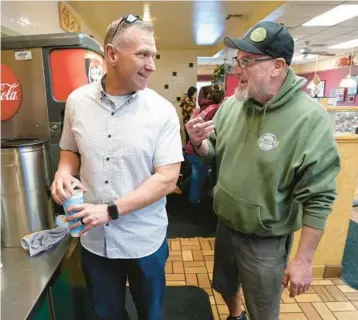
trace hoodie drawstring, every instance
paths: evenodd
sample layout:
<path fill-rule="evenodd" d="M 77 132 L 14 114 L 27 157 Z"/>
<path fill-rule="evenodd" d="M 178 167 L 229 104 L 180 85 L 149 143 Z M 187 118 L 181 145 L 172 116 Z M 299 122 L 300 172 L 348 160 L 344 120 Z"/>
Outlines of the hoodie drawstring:
<path fill-rule="evenodd" d="M 260 126 L 259 135 L 260 138 L 261 136 L 263 131 L 265 119 L 267 109 L 268 105 L 267 104 L 264 108 L 264 110 Z"/>
<path fill-rule="evenodd" d="M 255 110 L 255 108 L 252 108 L 253 111 L 252 112 L 251 123 L 248 130 L 247 130 L 245 138 L 245 141 L 247 141 L 249 133 L 251 132 L 254 122 Z M 245 113 L 246 115 L 246 112 Z"/>

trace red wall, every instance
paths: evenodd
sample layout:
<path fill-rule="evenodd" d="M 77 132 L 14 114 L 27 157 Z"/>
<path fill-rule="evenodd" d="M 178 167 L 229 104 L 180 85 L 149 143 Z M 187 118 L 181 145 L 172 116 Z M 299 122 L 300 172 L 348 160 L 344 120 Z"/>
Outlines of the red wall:
<path fill-rule="evenodd" d="M 227 76 L 226 74 L 226 96 L 230 96 L 234 94 L 235 88 L 237 87 L 238 83 L 238 81 L 237 76 L 232 74 L 228 74 Z"/>
<path fill-rule="evenodd" d="M 337 89 L 341 80 L 348 74 L 350 68 L 347 67 L 343 68 L 321 71 L 317 72 L 321 80 L 325 80 L 325 89 L 324 96 L 329 98 L 331 89 Z M 347 91 L 345 95 L 345 100 L 338 105 L 358 105 L 358 97 L 356 94 L 354 103 L 348 103 Z M 300 76 L 304 77 L 308 80 L 308 84 L 313 78 L 314 72 L 309 73 L 299 74 Z M 352 73 L 351 71 L 352 76 L 358 75 L 358 66 L 352 66 Z M 306 85 L 305 90 L 308 93 L 310 93 Z"/>

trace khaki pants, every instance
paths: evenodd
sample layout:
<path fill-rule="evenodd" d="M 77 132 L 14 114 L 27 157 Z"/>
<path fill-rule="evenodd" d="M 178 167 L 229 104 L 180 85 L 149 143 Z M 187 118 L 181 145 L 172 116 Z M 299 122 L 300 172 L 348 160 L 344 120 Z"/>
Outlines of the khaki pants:
<path fill-rule="evenodd" d="M 247 310 L 251 320 L 279 320 L 280 302 L 282 290 L 281 284 L 283 276 L 287 263 L 293 239 L 292 235 L 273 237 L 261 237 L 254 235 L 248 235 L 235 231 L 219 222 L 216 235 L 215 248 L 213 280 L 213 288 L 224 296 L 230 297 L 234 295 L 243 287 L 244 294 Z"/>

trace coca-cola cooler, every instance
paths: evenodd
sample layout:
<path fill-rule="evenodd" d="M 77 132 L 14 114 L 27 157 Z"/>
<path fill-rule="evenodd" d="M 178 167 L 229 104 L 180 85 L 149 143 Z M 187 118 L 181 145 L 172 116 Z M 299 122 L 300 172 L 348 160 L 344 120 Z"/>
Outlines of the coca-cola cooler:
<path fill-rule="evenodd" d="M 50 227 L 53 222 L 55 208 L 50 196 L 49 188 L 59 161 L 59 142 L 63 125 L 66 99 L 73 90 L 83 85 L 99 80 L 105 72 L 105 66 L 103 58 L 103 50 L 100 44 L 92 38 L 82 33 L 65 33 L 41 35 L 17 36 L 1 38 L 1 139 L 2 176 L 1 180 L 2 188 L 1 194 L 2 208 L 2 234 L 3 246 L 12 246 L 16 241 L 20 244 L 18 237 L 28 232 L 32 232 Z"/>

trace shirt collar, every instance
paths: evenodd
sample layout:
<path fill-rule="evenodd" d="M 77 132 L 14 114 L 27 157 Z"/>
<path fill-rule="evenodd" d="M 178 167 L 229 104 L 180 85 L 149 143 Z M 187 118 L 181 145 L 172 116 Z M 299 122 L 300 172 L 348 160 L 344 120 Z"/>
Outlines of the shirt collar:
<path fill-rule="evenodd" d="M 101 101 L 112 106 L 113 105 L 114 105 L 113 101 L 109 98 L 105 91 L 105 81 L 107 74 L 104 74 L 101 79 L 101 80 L 97 82 L 98 89 L 99 93 L 99 97 L 100 101 Z M 138 96 L 139 95 L 138 91 L 136 91 L 129 95 L 128 99 L 121 105 L 121 107 L 129 104 L 135 100 Z"/>

